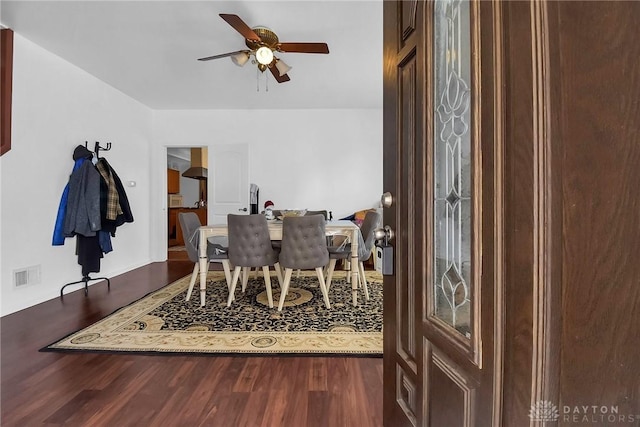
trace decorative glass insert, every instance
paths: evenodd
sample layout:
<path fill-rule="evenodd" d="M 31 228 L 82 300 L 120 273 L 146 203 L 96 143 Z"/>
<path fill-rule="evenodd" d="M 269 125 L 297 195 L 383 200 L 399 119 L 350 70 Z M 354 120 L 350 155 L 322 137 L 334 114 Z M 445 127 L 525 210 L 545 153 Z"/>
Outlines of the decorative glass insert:
<path fill-rule="evenodd" d="M 470 338 L 471 294 L 471 170 L 471 67 L 469 2 L 458 0 L 437 0 L 434 4 L 434 176 L 434 314 L 465 336 Z"/>

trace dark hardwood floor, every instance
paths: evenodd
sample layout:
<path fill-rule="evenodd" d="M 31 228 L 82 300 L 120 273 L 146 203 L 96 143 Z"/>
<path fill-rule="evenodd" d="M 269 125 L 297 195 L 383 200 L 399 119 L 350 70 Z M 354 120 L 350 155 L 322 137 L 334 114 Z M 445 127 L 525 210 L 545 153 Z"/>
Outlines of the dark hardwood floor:
<path fill-rule="evenodd" d="M 382 358 L 308 357 L 147 356 L 143 355 L 38 352 L 40 348 L 67 334 L 101 319 L 115 310 L 191 272 L 193 263 L 180 261 L 151 264 L 111 279 L 111 290 L 107 291 L 106 281 L 90 286 L 88 298 L 81 289 L 22 311 L 1 318 L 1 426 L 65 426 L 263 426 L 267 427 L 288 426 L 360 426 L 382 426 Z"/>

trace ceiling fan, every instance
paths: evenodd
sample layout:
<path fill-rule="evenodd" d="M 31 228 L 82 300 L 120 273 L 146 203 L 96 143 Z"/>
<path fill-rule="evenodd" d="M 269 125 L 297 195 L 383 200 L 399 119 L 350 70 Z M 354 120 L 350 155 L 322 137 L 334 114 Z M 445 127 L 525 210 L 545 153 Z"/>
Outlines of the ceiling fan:
<path fill-rule="evenodd" d="M 277 35 L 269 28 L 258 26 L 251 29 L 239 16 L 232 14 L 218 14 L 222 18 L 245 38 L 245 43 L 249 49 L 235 51 L 197 59 L 201 61 L 205 61 L 228 57 L 238 66 L 242 66 L 253 56 L 259 70 L 263 72 L 268 68 L 278 83 L 286 82 L 290 80 L 287 72 L 292 68 L 275 56 L 274 52 L 291 53 L 305 53 L 328 54 L 329 50 L 327 43 L 291 42 L 280 42 Z"/>

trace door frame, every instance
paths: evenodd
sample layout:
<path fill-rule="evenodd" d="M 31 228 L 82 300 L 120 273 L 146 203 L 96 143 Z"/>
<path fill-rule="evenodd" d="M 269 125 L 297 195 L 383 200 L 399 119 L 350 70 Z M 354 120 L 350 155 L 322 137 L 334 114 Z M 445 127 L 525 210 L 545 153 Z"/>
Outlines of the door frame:
<path fill-rule="evenodd" d="M 207 148 L 207 145 L 166 145 L 164 147 L 166 154 L 166 166 L 164 172 L 164 191 L 167 195 L 167 182 L 169 165 L 168 160 L 169 155 L 168 153 L 169 149 L 174 148 L 185 149 L 189 150 L 192 148 Z M 164 216 L 167 222 L 165 226 L 165 230 L 168 230 L 168 214 L 169 210 L 168 201 L 167 199 L 165 202 L 165 207 L 167 215 Z M 168 235 L 166 236 L 167 250 L 167 259 L 169 258 L 168 251 L 169 247 L 168 242 Z M 193 207 L 193 205 L 185 205 L 182 207 Z M 180 174 L 180 180 L 182 177 Z M 178 224 L 175 226 L 179 226 Z"/>
<path fill-rule="evenodd" d="M 149 237 L 150 251 L 150 257 L 152 262 L 163 262 L 168 260 L 168 238 L 167 234 L 168 224 L 167 175 L 167 151 L 169 147 L 206 147 L 211 148 L 214 145 L 233 145 L 233 143 L 227 144 L 211 144 L 191 142 L 180 143 L 176 143 L 154 146 L 151 149 L 150 163 L 149 164 L 151 181 L 148 187 L 150 192 L 149 210 L 150 214 L 150 233 Z M 250 154 L 248 150 L 249 162 L 249 182 L 251 181 Z M 211 194 L 212 188 L 208 185 L 208 199 L 211 199 Z M 211 164 L 212 151 L 210 148 L 209 152 L 209 163 Z M 210 209 L 207 214 L 210 215 Z M 160 214 L 151 214 L 157 212 Z"/>

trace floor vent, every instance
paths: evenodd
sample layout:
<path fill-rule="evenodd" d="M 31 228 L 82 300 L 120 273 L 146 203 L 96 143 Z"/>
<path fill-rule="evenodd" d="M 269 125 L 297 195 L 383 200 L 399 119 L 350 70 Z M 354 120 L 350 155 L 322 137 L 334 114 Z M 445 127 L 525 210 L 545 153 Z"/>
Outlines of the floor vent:
<path fill-rule="evenodd" d="M 14 287 L 21 287 L 30 285 L 34 285 L 40 283 L 40 265 L 23 268 L 25 269 L 14 270 Z"/>

